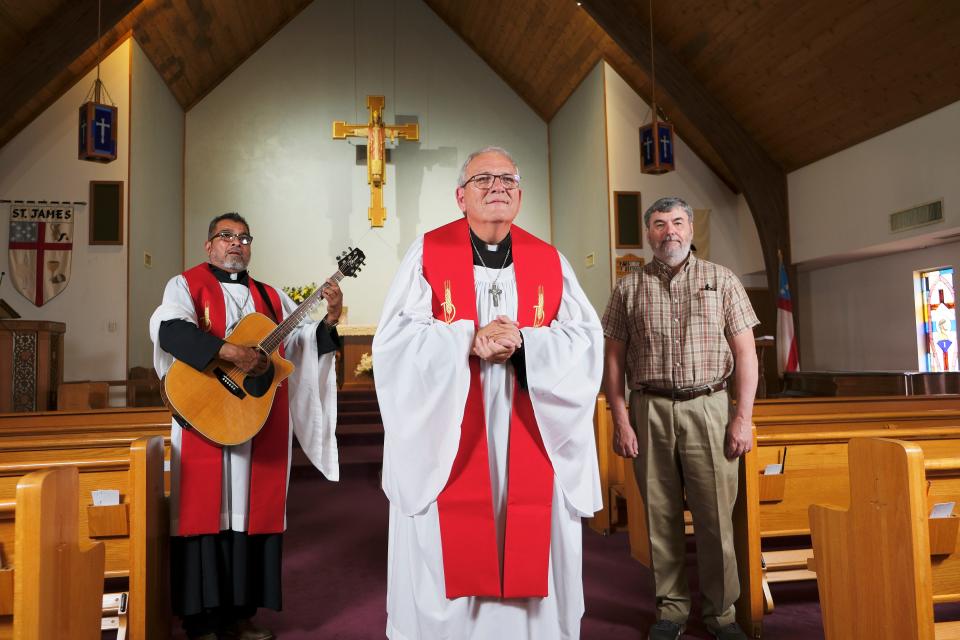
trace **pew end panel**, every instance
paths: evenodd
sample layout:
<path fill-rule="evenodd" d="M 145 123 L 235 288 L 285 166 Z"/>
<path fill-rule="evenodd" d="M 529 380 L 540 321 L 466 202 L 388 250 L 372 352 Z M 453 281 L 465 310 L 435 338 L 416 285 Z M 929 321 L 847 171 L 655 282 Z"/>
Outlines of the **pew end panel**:
<path fill-rule="evenodd" d="M 100 626 L 104 565 L 104 544 L 80 544 L 78 524 L 78 472 L 76 468 L 67 467 L 27 474 L 18 484 L 15 529 L 14 594 L 13 640 L 44 640 L 56 638 L 69 638 L 77 640 L 97 640 L 100 636 Z"/>
<path fill-rule="evenodd" d="M 131 515 L 132 529 L 143 533 L 130 542 L 129 616 L 130 620 L 131 640 L 165 640 L 170 637 L 171 613 L 169 597 L 169 512 L 164 490 L 166 475 L 164 471 L 165 446 L 163 438 L 155 436 L 136 440 L 131 447 L 130 485 L 132 502 Z"/>
<path fill-rule="evenodd" d="M 923 451 L 919 446 L 892 440 L 852 439 L 849 446 L 850 482 L 849 510 L 821 505 L 811 505 L 809 511 L 824 629 L 826 640 L 890 638 L 934 640 L 933 596 L 928 539 Z"/>
<path fill-rule="evenodd" d="M 738 571 L 741 586 L 739 598 L 736 603 L 737 621 L 748 636 L 755 638 L 761 637 L 763 616 L 766 611 L 761 563 L 760 532 L 757 525 L 759 508 L 759 476 L 757 444 L 757 430 L 755 425 L 752 429 L 752 449 L 742 456 L 739 472 L 739 487 L 737 500 L 734 507 L 733 522 Z"/>
<path fill-rule="evenodd" d="M 624 517 L 619 508 L 617 500 L 626 500 L 625 475 L 632 475 L 632 465 L 623 465 L 623 459 L 614 452 L 612 447 L 613 423 L 611 411 L 604 394 L 599 393 L 597 400 L 594 418 L 594 430 L 603 503 L 603 508 L 587 520 L 588 527 L 605 536 L 626 525 L 628 516 Z"/>

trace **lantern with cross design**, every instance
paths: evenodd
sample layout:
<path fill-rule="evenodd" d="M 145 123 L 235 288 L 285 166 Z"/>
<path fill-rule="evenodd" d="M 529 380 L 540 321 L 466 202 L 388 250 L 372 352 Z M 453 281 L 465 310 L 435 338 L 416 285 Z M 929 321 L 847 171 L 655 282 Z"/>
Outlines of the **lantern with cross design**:
<path fill-rule="evenodd" d="M 118 110 L 100 78 L 100 63 L 103 57 L 101 31 L 101 0 L 97 1 L 97 55 L 96 78 L 79 111 L 78 144 L 78 159 L 107 163 L 111 162 L 117 158 Z M 111 104 L 105 103 L 101 98 L 104 93 Z"/>
<path fill-rule="evenodd" d="M 666 173 L 675 169 L 674 160 L 674 129 L 671 123 L 658 121 L 654 112 L 653 122 L 640 128 L 641 171 L 644 173 L 657 175 Z"/>
<path fill-rule="evenodd" d="M 85 103 L 80 107 L 79 116 L 79 136 L 78 159 L 87 160 L 107 163 L 117 159 L 117 107 L 106 104 L 91 101 Z"/>
<path fill-rule="evenodd" d="M 675 170 L 674 156 L 675 150 L 673 125 L 668 122 L 658 120 L 658 110 L 655 90 L 656 86 L 653 5 L 653 0 L 649 0 L 649 25 L 651 93 L 651 107 L 652 119 L 651 123 L 640 128 L 641 173 L 659 175 Z"/>

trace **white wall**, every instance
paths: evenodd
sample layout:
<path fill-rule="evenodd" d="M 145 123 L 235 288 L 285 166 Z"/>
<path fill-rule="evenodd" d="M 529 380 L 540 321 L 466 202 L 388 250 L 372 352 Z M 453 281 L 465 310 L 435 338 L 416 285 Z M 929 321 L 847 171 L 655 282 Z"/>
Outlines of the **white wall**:
<path fill-rule="evenodd" d="M 78 201 L 89 201 L 89 182 L 93 180 L 127 180 L 128 161 L 130 40 L 114 50 L 101 64 L 100 75 L 119 111 L 118 119 L 117 160 L 107 164 L 77 160 L 78 111 L 95 79 L 95 71 L 88 74 L 47 109 L 0 150 L 0 199 Z M 0 287 L 0 294 L 24 319 L 66 322 L 64 365 L 66 380 L 85 379 L 107 380 L 125 378 L 127 300 L 127 246 L 88 246 L 89 215 L 84 207 L 75 219 L 71 274 L 68 286 L 61 294 L 39 308 L 15 291 L 8 276 Z M 4 223 L 0 227 L 0 246 L 7 246 L 9 227 Z M 0 253 L 0 270 L 9 272 L 7 251 Z M 8 208 L 0 207 L 5 215 Z"/>
<path fill-rule="evenodd" d="M 895 243 L 930 244 L 925 238 L 960 232 L 960 180 L 960 154 L 956 133 L 960 128 L 960 101 L 796 171 L 788 175 L 792 252 L 795 262 L 819 260 L 852 261 L 859 252 L 887 250 Z M 912 271 L 924 268 L 947 265 L 957 267 L 960 262 L 960 245 L 949 244 L 925 248 L 915 248 L 876 258 L 802 271 L 800 275 L 800 367 L 809 370 L 917 369 Z M 889 213 L 943 198 L 944 222 L 894 234 L 889 231 Z"/>
<path fill-rule="evenodd" d="M 135 40 L 131 40 L 132 54 L 130 123 L 131 135 L 130 148 L 129 267 L 129 328 L 128 365 L 152 367 L 152 346 L 148 330 L 149 317 L 161 299 L 165 284 L 171 275 L 181 270 L 183 259 L 183 131 L 184 113 L 161 77 Z M 144 253 L 152 256 L 152 267 L 145 266 Z"/>
<path fill-rule="evenodd" d="M 799 287 L 802 301 L 800 327 L 801 367 L 807 370 L 918 370 L 913 272 L 944 266 L 960 267 L 960 244 L 953 243 L 799 273 Z"/>
<path fill-rule="evenodd" d="M 960 179 L 960 151 L 958 147 L 960 124 L 960 101 L 909 123 L 788 174 L 792 253 L 795 262 L 849 254 L 863 249 L 932 233 L 943 235 L 960 230 Z M 936 225 L 895 233 L 889 231 L 889 214 L 938 199 L 944 200 L 944 221 Z"/>
<path fill-rule="evenodd" d="M 343 284 L 351 324 L 376 324 L 389 282 L 408 246 L 418 234 L 461 216 L 453 196 L 460 165 L 469 151 L 491 144 L 505 146 L 516 156 L 523 179 L 523 207 L 517 223 L 547 240 L 550 234 L 546 124 L 421 1 L 358 0 L 354 2 L 312 3 L 186 115 L 185 188 L 185 260 L 187 267 L 206 258 L 201 249 L 210 217 L 225 211 L 237 210 L 249 220 L 255 237 L 251 273 L 277 287 L 322 280 L 335 271 L 335 256 L 348 245 L 359 246 L 368 254 L 368 264 L 358 280 Z M 386 95 L 385 123 L 394 123 L 402 116 L 417 116 L 422 131 L 419 143 L 401 142 L 388 167 L 384 199 L 388 217 L 384 229 L 370 230 L 367 215 L 369 199 L 365 165 L 355 163 L 355 148 L 344 141 L 331 139 L 331 121 L 367 122 L 365 98 L 369 93 Z"/>
<path fill-rule="evenodd" d="M 610 235 L 607 195 L 607 146 L 604 117 L 603 71 L 599 63 L 583 80 L 550 122 L 551 199 L 553 210 L 554 245 L 570 262 L 588 298 L 599 313 L 603 313 L 610 291 Z M 585 258 L 590 252 L 596 256 L 593 267 L 585 266 Z"/>
<path fill-rule="evenodd" d="M 733 193 L 693 151 L 677 136 L 675 146 L 676 170 L 662 175 L 642 174 L 638 131 L 641 126 L 649 123 L 651 115 L 649 104 L 631 88 L 613 68 L 603 62 L 606 84 L 607 124 L 610 182 L 610 211 L 613 216 L 613 191 L 639 191 L 641 195 L 641 210 L 645 210 L 659 198 L 667 196 L 680 196 L 694 209 L 710 209 L 710 261 L 724 265 L 739 275 L 764 270 L 759 237 L 744 198 Z M 648 263 L 654 256 L 644 237 L 644 249 L 616 250 L 617 255 L 632 253 L 643 256 Z"/>

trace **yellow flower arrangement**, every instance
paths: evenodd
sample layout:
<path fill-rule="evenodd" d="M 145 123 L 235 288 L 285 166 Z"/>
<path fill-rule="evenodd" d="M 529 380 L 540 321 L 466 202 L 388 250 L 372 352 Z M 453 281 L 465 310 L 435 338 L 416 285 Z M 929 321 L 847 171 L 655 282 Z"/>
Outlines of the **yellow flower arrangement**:
<path fill-rule="evenodd" d="M 355 369 L 354 373 L 356 377 L 366 376 L 373 377 L 373 364 L 372 355 L 369 353 L 362 353 L 360 360 Z"/>
<path fill-rule="evenodd" d="M 297 304 L 301 304 L 318 289 L 317 285 L 314 281 L 306 285 L 283 287 L 283 291 Z"/>

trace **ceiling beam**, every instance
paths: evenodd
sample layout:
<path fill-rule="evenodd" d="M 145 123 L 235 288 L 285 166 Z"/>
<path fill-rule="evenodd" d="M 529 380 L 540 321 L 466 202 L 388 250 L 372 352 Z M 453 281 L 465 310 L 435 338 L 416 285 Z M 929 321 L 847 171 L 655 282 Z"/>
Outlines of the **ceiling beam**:
<path fill-rule="evenodd" d="M 785 172 L 733 117 L 662 44 L 654 40 L 653 45 L 656 74 L 656 91 L 665 93 L 720 157 L 729 169 L 747 201 L 756 224 L 764 258 L 769 288 L 775 293 L 778 288 L 778 251 L 782 252 L 786 264 L 790 264 L 787 182 Z M 651 43 L 647 5 L 636 0 L 584 0 L 582 6 L 619 46 L 642 68 L 652 73 Z M 791 269 L 790 277 L 794 308 L 798 307 L 797 291 Z"/>
<path fill-rule="evenodd" d="M 12 57 L 0 69 L 0 93 L 4 98 L 0 103 L 0 148 L 4 145 L 45 109 L 36 107 L 38 103 L 49 106 L 76 82 L 76 70 L 72 68 L 87 51 L 93 50 L 96 64 L 97 22 L 97 2 L 68 1 L 27 35 L 27 49 Z M 102 0 L 101 26 L 100 30 L 103 35 L 103 53 L 108 52 L 120 35 L 111 32 L 142 0 Z"/>

